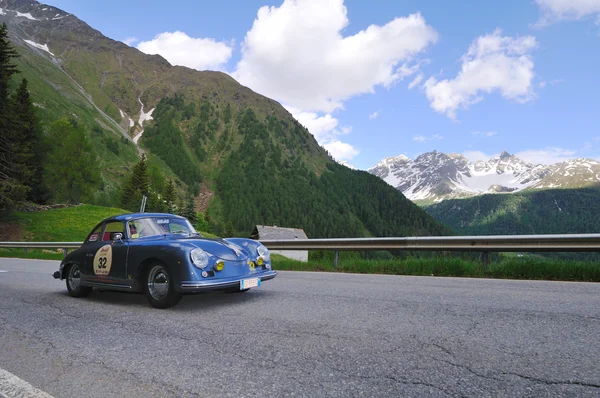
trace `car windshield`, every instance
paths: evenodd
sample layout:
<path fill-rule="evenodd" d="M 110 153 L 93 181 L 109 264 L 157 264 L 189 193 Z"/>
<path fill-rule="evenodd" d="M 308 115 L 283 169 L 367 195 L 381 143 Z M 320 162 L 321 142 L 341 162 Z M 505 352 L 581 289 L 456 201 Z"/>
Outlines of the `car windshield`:
<path fill-rule="evenodd" d="M 144 218 L 133 220 L 128 223 L 128 230 L 130 238 L 135 239 L 151 236 L 176 234 L 191 235 L 200 235 L 189 222 L 187 219 L 184 219 L 172 217 L 147 217 L 149 218 Z"/>

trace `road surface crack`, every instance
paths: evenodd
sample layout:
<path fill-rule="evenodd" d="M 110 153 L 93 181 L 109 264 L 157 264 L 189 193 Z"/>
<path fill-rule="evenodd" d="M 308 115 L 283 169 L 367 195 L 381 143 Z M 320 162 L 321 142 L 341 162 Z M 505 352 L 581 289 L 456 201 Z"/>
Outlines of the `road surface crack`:
<path fill-rule="evenodd" d="M 547 380 L 530 376 L 522 375 L 517 373 L 511 372 L 501 372 L 501 374 L 506 375 L 510 375 L 525 379 L 531 381 L 542 384 L 551 385 L 576 385 L 586 387 L 596 388 L 600 388 L 600 384 L 590 383 L 574 380 Z"/>

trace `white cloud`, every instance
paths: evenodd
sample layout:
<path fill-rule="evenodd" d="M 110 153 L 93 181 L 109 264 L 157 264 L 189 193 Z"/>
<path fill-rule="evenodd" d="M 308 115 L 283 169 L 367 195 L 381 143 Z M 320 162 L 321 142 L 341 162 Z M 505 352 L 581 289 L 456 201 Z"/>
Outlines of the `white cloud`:
<path fill-rule="evenodd" d="M 535 0 L 541 10 L 542 14 L 536 25 L 541 27 L 560 20 L 577 20 L 592 16 L 596 16 L 596 24 L 600 19 L 600 0 Z"/>
<path fill-rule="evenodd" d="M 483 132 L 477 131 L 472 133 L 474 134 L 472 135 L 487 137 L 491 137 L 497 135 L 497 132 L 490 131 L 486 132 Z"/>
<path fill-rule="evenodd" d="M 342 162 L 351 160 L 354 157 L 359 154 L 359 151 L 354 147 L 348 143 L 344 143 L 338 140 L 332 140 L 324 145 L 324 148 L 330 153 L 332 157 L 338 161 Z"/>
<path fill-rule="evenodd" d="M 314 112 L 306 112 L 286 105 L 286 108 L 298 121 L 302 125 L 307 128 L 321 146 L 330 152 L 331 156 L 338 161 L 348 161 L 361 152 L 358 149 L 347 143 L 341 142 L 338 137 L 341 135 L 346 135 L 352 132 L 352 126 L 345 126 L 338 129 L 339 121 L 330 114 L 320 115 Z"/>
<path fill-rule="evenodd" d="M 329 113 L 343 106 L 344 101 L 356 95 L 373 92 L 377 86 L 391 87 L 395 83 L 407 76 L 418 72 L 420 64 L 416 57 L 437 40 L 437 33 L 419 13 L 404 17 L 396 18 L 384 25 L 373 25 L 351 36 L 344 36 L 343 32 L 349 24 L 346 8 L 342 0 L 284 0 L 280 7 L 261 6 L 251 29 L 246 34 L 242 47 L 242 57 L 233 76 L 243 84 L 262 94 L 303 110 Z"/>
<path fill-rule="evenodd" d="M 459 108 L 466 109 L 471 105 L 482 100 L 485 93 L 498 92 L 505 98 L 525 103 L 533 97 L 532 82 L 534 75 L 533 69 L 534 65 L 530 53 L 537 45 L 536 39 L 532 36 L 516 37 L 501 36 L 501 30 L 498 29 L 491 34 L 478 37 L 471 45 L 468 51 L 462 58 L 462 67 L 456 78 L 438 81 L 435 77 L 429 78 L 424 84 L 426 94 L 431 106 L 435 111 L 445 114 L 452 119 L 456 119 L 456 112 Z"/>
<path fill-rule="evenodd" d="M 600 136 L 597 136 L 592 138 L 594 142 L 600 142 Z"/>
<path fill-rule="evenodd" d="M 129 46 L 130 46 L 136 42 L 140 41 L 139 40 L 138 38 L 134 37 L 129 37 L 125 39 L 122 42 Z"/>
<path fill-rule="evenodd" d="M 539 87 L 541 88 L 545 88 L 547 85 L 554 86 L 560 83 L 564 83 L 564 79 L 552 79 L 554 80 L 546 81 L 542 81 L 539 83 Z"/>
<path fill-rule="evenodd" d="M 415 136 L 411 139 L 415 142 L 423 143 L 426 142 L 434 140 L 442 140 L 444 137 L 438 134 L 435 134 L 431 136 L 422 136 L 424 135 Z"/>
<path fill-rule="evenodd" d="M 421 73 L 419 73 L 411 82 L 408 86 L 408 89 L 412 89 L 421 83 L 424 77 L 425 76 Z"/>
<path fill-rule="evenodd" d="M 527 162 L 535 164 L 552 164 L 569 160 L 576 154 L 576 151 L 563 148 L 547 147 L 546 148 L 534 150 L 528 150 L 517 152 L 515 155 L 519 158 Z"/>
<path fill-rule="evenodd" d="M 487 161 L 492 158 L 495 157 L 499 156 L 499 154 L 487 154 L 481 151 L 466 151 L 462 153 L 466 158 L 472 162 L 483 161 Z"/>
<path fill-rule="evenodd" d="M 233 47 L 232 43 L 220 42 L 210 38 L 193 38 L 182 32 L 177 31 L 157 34 L 153 40 L 140 42 L 136 47 L 141 51 L 148 54 L 159 54 L 172 64 L 184 66 L 199 70 L 221 70 L 231 57 Z"/>
<path fill-rule="evenodd" d="M 379 114 L 379 111 L 376 111 L 374 112 L 369 115 L 369 119 L 372 120 L 377 118 Z"/>

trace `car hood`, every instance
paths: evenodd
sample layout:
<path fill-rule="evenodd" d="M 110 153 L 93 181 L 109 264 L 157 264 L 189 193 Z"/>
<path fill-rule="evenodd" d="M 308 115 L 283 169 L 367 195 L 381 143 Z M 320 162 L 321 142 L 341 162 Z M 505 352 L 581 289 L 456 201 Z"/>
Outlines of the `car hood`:
<path fill-rule="evenodd" d="M 193 239 L 187 239 L 185 240 L 218 258 L 229 261 L 242 261 L 247 260 L 250 254 L 247 248 L 235 244 L 222 239 L 200 239 L 197 238 Z"/>

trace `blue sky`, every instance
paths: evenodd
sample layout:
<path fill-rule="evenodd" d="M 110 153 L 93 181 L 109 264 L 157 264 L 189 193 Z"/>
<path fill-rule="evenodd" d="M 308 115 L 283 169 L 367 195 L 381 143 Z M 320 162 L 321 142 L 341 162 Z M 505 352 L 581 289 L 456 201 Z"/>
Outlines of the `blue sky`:
<path fill-rule="evenodd" d="M 159 53 L 173 63 L 192 67 L 223 70 L 256 91 L 278 100 L 292 112 L 336 158 L 364 170 L 385 157 L 404 154 L 412 158 L 431 150 L 462 153 L 473 159 L 486 158 L 506 150 L 534 163 L 549 163 L 575 157 L 600 158 L 600 114 L 598 98 L 600 83 L 600 0 L 514 0 L 492 1 L 468 0 L 453 2 L 434 0 L 407 1 L 309 0 L 281 1 L 249 0 L 215 2 L 184 0 L 162 2 L 132 0 L 92 2 L 76 0 L 49 0 L 50 4 L 72 13 L 109 37 L 121 40 L 148 53 Z"/>

